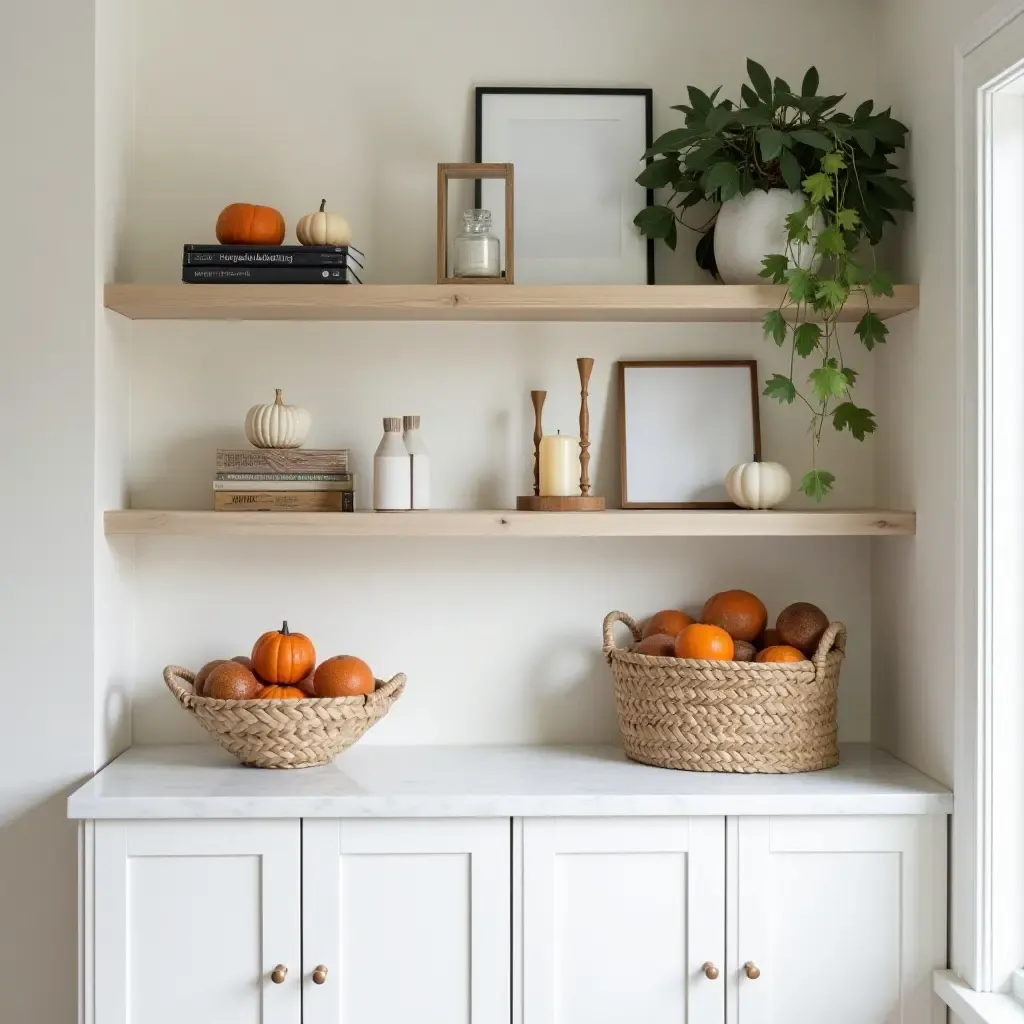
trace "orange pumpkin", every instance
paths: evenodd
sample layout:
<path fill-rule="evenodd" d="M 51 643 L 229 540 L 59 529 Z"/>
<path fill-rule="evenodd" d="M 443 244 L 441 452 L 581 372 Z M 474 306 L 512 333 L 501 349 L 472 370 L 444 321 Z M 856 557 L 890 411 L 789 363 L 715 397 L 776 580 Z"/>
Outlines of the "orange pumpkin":
<path fill-rule="evenodd" d="M 647 621 L 642 632 L 643 639 L 661 634 L 676 637 L 680 632 L 694 621 L 689 615 L 684 612 L 673 609 L 667 609 L 658 612 Z"/>
<path fill-rule="evenodd" d="M 205 696 L 205 684 L 210 674 L 220 665 L 224 663 L 224 659 L 216 659 L 204 664 L 197 674 L 193 686 L 194 696 Z"/>
<path fill-rule="evenodd" d="M 218 217 L 216 225 L 216 237 L 221 244 L 230 245 L 280 245 L 285 237 L 286 228 L 283 216 L 274 208 L 244 203 L 233 203 L 223 209 Z"/>
<path fill-rule="evenodd" d="M 263 688 L 261 683 L 249 669 L 233 661 L 227 661 L 216 667 L 207 678 L 204 693 L 205 697 L 227 700 L 242 700 L 255 699 Z"/>
<path fill-rule="evenodd" d="M 766 648 L 757 654 L 756 661 L 764 663 L 795 662 L 808 661 L 802 652 L 795 648 L 787 645 L 777 645 Z"/>
<path fill-rule="evenodd" d="M 373 673 L 368 665 L 359 658 L 345 655 L 329 658 L 317 668 L 314 678 L 314 691 L 318 697 L 348 697 L 372 693 L 375 685 Z"/>
<path fill-rule="evenodd" d="M 705 605 L 701 617 L 701 622 L 717 626 L 725 630 L 733 639 L 748 642 L 753 642 L 764 629 L 767 621 L 767 608 L 754 594 L 740 590 L 731 590 L 714 595 Z"/>
<path fill-rule="evenodd" d="M 266 684 L 295 684 L 300 682 L 313 670 L 316 660 L 315 648 L 308 637 L 300 633 L 291 633 L 286 620 L 280 631 L 274 631 L 263 634 L 254 645 L 251 656 L 253 670 Z"/>
<path fill-rule="evenodd" d="M 674 657 L 676 637 L 666 634 L 654 634 L 644 638 L 634 646 L 633 653 L 661 657 Z"/>
<path fill-rule="evenodd" d="M 686 627 L 676 639 L 675 654 L 679 658 L 710 660 L 733 660 L 735 651 L 734 639 L 720 626 L 698 623 Z"/>
<path fill-rule="evenodd" d="M 257 699 L 308 699 L 309 695 L 302 689 L 295 686 L 269 685 L 262 688 Z"/>

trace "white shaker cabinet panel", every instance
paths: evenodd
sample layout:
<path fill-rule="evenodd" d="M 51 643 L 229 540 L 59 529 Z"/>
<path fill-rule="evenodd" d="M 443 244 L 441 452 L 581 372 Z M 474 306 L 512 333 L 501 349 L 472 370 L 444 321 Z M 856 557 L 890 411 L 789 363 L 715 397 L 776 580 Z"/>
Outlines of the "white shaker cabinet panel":
<path fill-rule="evenodd" d="M 747 817 L 728 820 L 729 953 L 727 983 L 729 1024 L 931 1024 L 944 1020 L 943 1010 L 931 993 L 931 972 L 945 963 L 945 902 L 946 818 L 938 816 L 847 817 Z"/>
<path fill-rule="evenodd" d="M 447 819 L 305 820 L 303 824 L 303 1024 L 392 1024 L 417 1021 L 444 1024 L 510 1024 L 510 819 Z"/>
<path fill-rule="evenodd" d="M 533 818 L 522 820 L 519 943 L 522 1004 L 515 1017 L 524 1024 L 621 1024 L 632 1021 L 648 1024 L 721 1024 L 725 1015 L 725 825 L 722 817 L 658 818 Z"/>
<path fill-rule="evenodd" d="M 301 1024 L 300 951 L 300 827 L 298 821 L 167 821 L 96 821 L 93 858 L 94 1002 L 96 1024 Z"/>

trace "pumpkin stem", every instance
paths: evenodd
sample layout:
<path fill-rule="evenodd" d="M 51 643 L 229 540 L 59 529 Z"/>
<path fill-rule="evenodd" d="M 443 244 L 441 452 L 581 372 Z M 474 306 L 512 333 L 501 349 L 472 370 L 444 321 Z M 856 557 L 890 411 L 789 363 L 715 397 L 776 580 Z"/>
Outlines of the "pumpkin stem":
<path fill-rule="evenodd" d="M 322 199 L 320 205 L 319 212 L 325 212 L 325 209 L 326 199 Z"/>
<path fill-rule="evenodd" d="M 288 636 L 290 633 L 287 621 L 285 620 L 283 623 L 281 631 L 282 635 Z"/>
<path fill-rule="evenodd" d="M 275 389 L 275 405 L 280 406 L 283 404 L 282 389 Z"/>

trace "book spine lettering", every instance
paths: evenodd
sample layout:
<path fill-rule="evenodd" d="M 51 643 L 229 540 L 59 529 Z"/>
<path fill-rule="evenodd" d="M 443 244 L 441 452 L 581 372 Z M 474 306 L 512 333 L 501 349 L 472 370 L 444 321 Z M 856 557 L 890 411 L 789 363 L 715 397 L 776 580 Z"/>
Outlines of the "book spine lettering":
<path fill-rule="evenodd" d="M 181 279 L 186 283 L 261 284 L 326 284 L 343 285 L 349 283 L 350 272 L 347 267 L 202 267 L 184 266 Z"/>
<path fill-rule="evenodd" d="M 216 472 L 278 474 L 318 472 L 348 474 L 350 453 L 347 449 L 337 450 L 289 450 L 267 449 L 232 450 L 220 449 L 216 457 Z"/>
<path fill-rule="evenodd" d="M 269 473 L 255 472 L 251 473 L 239 472 L 224 472 L 218 471 L 215 475 L 215 481 L 228 481 L 255 484 L 263 482 L 283 482 L 287 481 L 302 482 L 329 482 L 345 484 L 354 482 L 354 474 L 337 472 L 315 472 Z"/>
<path fill-rule="evenodd" d="M 249 250 L 242 252 L 184 252 L 183 257 L 183 266 L 202 267 L 345 267 L 348 262 L 347 254 L 326 252 L 288 253 L 272 253 Z"/>
<path fill-rule="evenodd" d="M 257 482 L 214 480 L 212 489 L 216 492 L 234 492 L 251 493 L 256 490 L 270 492 L 337 492 L 354 490 L 354 482 L 285 480 L 284 481 L 266 480 Z"/>
<path fill-rule="evenodd" d="M 214 510 L 219 511 L 251 511 L 354 512 L 354 493 L 350 491 L 306 492 L 214 492 Z"/>

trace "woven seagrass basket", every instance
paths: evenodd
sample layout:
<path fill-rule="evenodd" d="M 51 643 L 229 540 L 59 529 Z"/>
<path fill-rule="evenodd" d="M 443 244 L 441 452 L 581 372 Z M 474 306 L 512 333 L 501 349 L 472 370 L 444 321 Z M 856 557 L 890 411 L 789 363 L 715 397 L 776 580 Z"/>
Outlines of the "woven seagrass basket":
<path fill-rule="evenodd" d="M 639 654 L 616 646 L 612 631 L 616 623 L 624 623 L 638 642 L 642 634 L 635 621 L 623 612 L 612 612 L 603 620 L 604 654 L 612 669 L 619 726 L 626 755 L 633 760 L 660 767 L 694 771 L 774 774 L 808 772 L 834 767 L 839 762 L 836 717 L 839 674 L 845 650 L 846 630 L 840 622 L 829 625 L 811 661 L 794 663 L 766 663 L 680 659 Z"/>
<path fill-rule="evenodd" d="M 404 690 L 406 678 L 402 673 L 385 682 L 377 680 L 374 692 L 365 696 L 341 698 L 228 700 L 198 697 L 193 692 L 194 672 L 175 666 L 167 666 L 163 673 L 166 684 L 185 710 L 189 711 L 220 745 L 244 764 L 262 768 L 301 768 L 325 764 L 352 745 L 379 720 L 385 716 Z"/>

